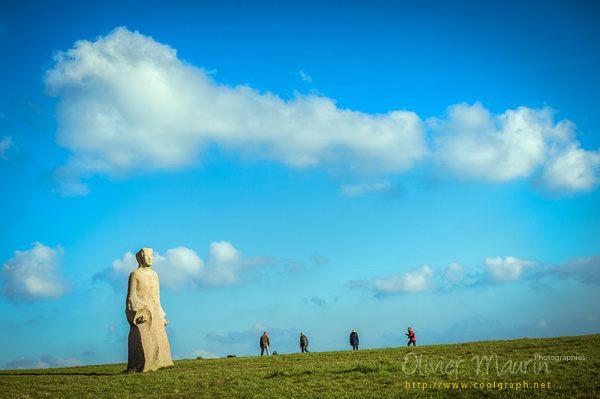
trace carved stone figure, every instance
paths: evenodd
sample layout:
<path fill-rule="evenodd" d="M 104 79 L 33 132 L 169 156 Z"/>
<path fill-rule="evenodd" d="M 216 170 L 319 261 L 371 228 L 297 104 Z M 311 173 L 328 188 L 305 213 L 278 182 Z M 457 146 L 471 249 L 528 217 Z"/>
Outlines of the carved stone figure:
<path fill-rule="evenodd" d="M 149 248 L 142 248 L 135 256 L 140 267 L 130 274 L 129 279 L 125 313 L 130 326 L 128 341 L 128 371 L 135 372 L 145 372 L 173 365 L 170 349 L 165 327 L 168 323 L 160 303 L 159 281 L 156 272 L 150 269 L 153 261 L 153 250 Z"/>

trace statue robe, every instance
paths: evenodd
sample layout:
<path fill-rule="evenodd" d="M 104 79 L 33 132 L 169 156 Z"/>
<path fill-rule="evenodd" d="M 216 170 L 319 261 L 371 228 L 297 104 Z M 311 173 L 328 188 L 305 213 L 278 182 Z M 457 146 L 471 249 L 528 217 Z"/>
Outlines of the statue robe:
<path fill-rule="evenodd" d="M 129 279 L 125 313 L 130 326 L 128 341 L 128 371 L 143 372 L 173 365 L 169 344 L 165 328 L 165 314 L 160 304 L 159 281 L 156 272 L 147 267 L 140 267 L 131 273 Z"/>

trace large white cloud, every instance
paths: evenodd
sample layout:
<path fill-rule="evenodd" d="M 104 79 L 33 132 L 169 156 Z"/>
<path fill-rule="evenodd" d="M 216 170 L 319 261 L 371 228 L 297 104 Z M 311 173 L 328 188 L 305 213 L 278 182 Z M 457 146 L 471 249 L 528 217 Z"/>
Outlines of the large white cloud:
<path fill-rule="evenodd" d="M 541 173 L 538 183 L 542 188 L 554 191 L 571 191 L 588 190 L 598 185 L 598 166 L 600 162 L 600 153 L 596 151 L 585 151 L 579 148 L 579 144 L 575 139 L 575 125 L 566 119 L 554 124 L 554 112 L 551 108 L 535 109 L 520 107 L 516 110 L 509 110 L 499 115 L 492 114 L 479 103 L 471 105 L 460 104 L 449 107 L 447 114 L 443 119 L 433 118 L 428 121 L 431 128 L 439 133 L 435 140 L 435 159 L 445 170 L 449 170 L 461 178 L 479 179 L 491 182 L 500 182 L 533 176 L 541 167 Z"/>
<path fill-rule="evenodd" d="M 204 263 L 194 250 L 183 247 L 176 248 L 167 250 L 164 257 L 157 253 L 154 258 L 154 262 L 152 266 L 160 277 L 161 286 L 169 289 L 178 290 L 189 285 L 196 288 L 201 281 L 204 270 Z M 137 261 L 135 266 L 137 269 Z"/>
<path fill-rule="evenodd" d="M 203 70 L 180 60 L 175 50 L 148 37 L 122 27 L 93 41 L 80 40 L 71 50 L 56 53 L 53 67 L 46 72 L 45 83 L 49 93 L 59 98 L 56 113 L 58 122 L 57 143 L 70 150 L 69 162 L 54 171 L 58 191 L 66 195 L 85 195 L 90 190 L 82 180 L 97 174 L 117 174 L 138 169 L 150 170 L 181 168 L 200 164 L 202 151 L 212 145 L 234 151 L 242 157 L 276 160 L 294 168 L 322 167 L 335 172 L 349 172 L 348 176 L 376 175 L 406 171 L 425 159 L 461 178 L 496 182 L 535 177 L 537 187 L 562 194 L 596 188 L 600 181 L 600 152 L 583 150 L 575 137 L 575 125 L 566 119 L 555 123 L 552 108 L 534 109 L 523 107 L 493 115 L 479 103 L 451 105 L 443 117 L 429 119 L 427 125 L 434 146 L 431 150 L 426 146 L 426 126 L 414 112 L 394 111 L 384 114 L 370 114 L 338 108 L 333 99 L 311 95 L 297 95 L 289 100 L 245 86 L 232 87 L 220 84 Z M 344 195 L 354 195 L 379 188 L 362 184 L 343 186 Z"/>
<path fill-rule="evenodd" d="M 48 91 L 60 99 L 56 112 L 59 125 L 56 137 L 59 144 L 71 150 L 71 161 L 55 174 L 64 184 L 61 189 L 84 195 L 86 190 L 77 180 L 89 173 L 116 173 L 137 168 L 167 169 L 188 166 L 198 162 L 198 155 L 205 146 L 212 143 L 237 150 L 245 155 L 276 160 L 295 168 L 320 166 L 373 172 L 406 170 L 428 154 L 422 120 L 412 112 L 398 111 L 374 115 L 337 108 L 333 100 L 324 97 L 298 95 L 288 102 L 270 93 L 262 94 L 246 86 L 230 87 L 218 84 L 204 71 L 179 60 L 175 50 L 148 37 L 121 27 L 95 41 L 78 41 L 72 50 L 56 53 L 54 67 L 46 72 L 45 81 Z"/>
<path fill-rule="evenodd" d="M 487 258 L 485 259 L 484 264 L 490 277 L 495 281 L 502 282 L 511 281 L 519 279 L 527 267 L 534 267 L 538 265 L 536 262 L 521 260 L 511 256 L 506 256 L 503 260 L 501 257 Z"/>
<path fill-rule="evenodd" d="M 405 273 L 392 275 L 386 278 L 375 278 L 373 282 L 373 287 L 376 291 L 385 293 L 408 292 L 412 292 L 425 291 L 431 289 L 431 281 L 434 274 L 434 270 L 426 265 L 421 266 L 421 267 Z"/>
<path fill-rule="evenodd" d="M 241 252 L 236 249 L 228 242 L 223 241 L 219 242 L 211 242 L 207 262 L 207 269 L 205 275 L 206 282 L 213 285 L 228 285 L 240 283 L 242 280 L 239 272 L 243 267 L 242 256 Z"/>
<path fill-rule="evenodd" d="M 501 257 L 489 257 L 484 260 L 482 269 L 471 270 L 464 265 L 452 261 L 443 274 L 442 287 L 449 289 L 489 283 L 508 282 L 520 280 L 535 281 L 550 277 L 562 279 L 572 278 L 588 283 L 600 283 L 600 255 L 593 256 L 573 257 L 559 264 L 548 263 L 544 264 L 538 261 L 522 260 L 511 256 Z"/>
<path fill-rule="evenodd" d="M 500 257 L 489 257 L 484 259 L 482 267 L 470 268 L 463 264 L 452 261 L 442 273 L 437 273 L 431 268 L 425 265 L 411 271 L 400 274 L 394 274 L 386 278 L 374 278 L 372 286 L 366 281 L 351 281 L 346 285 L 352 289 L 368 290 L 373 289 L 378 292 L 383 293 L 415 292 L 429 290 L 452 290 L 492 284 L 525 281 L 536 283 L 544 279 L 556 278 L 561 279 L 574 279 L 585 283 L 600 284 L 600 255 L 593 256 L 573 257 L 559 264 L 548 263 L 544 264 L 538 261 L 522 260 L 512 256 Z"/>
<path fill-rule="evenodd" d="M 580 148 L 577 143 L 572 143 L 564 148 L 555 149 L 553 156 L 546 164 L 541 174 L 537 177 L 537 182 L 542 189 L 554 192 L 587 191 L 596 187 L 600 180 L 600 151 L 586 151 Z"/>
<path fill-rule="evenodd" d="M 259 256 L 251 259 L 244 259 L 241 252 L 236 249 L 229 241 L 210 242 L 210 245 L 206 262 L 200 258 L 194 250 L 183 247 L 179 247 L 167 250 L 163 256 L 158 251 L 154 251 L 154 259 L 152 267 L 158 274 L 161 287 L 177 291 L 187 287 L 195 288 L 202 285 L 222 286 L 238 284 L 243 282 L 248 274 L 258 267 L 276 263 L 277 259 Z M 111 266 L 94 275 L 94 279 L 107 281 L 117 290 L 126 290 L 128 275 L 139 266 L 133 253 L 127 252 L 123 257 L 112 262 Z"/>
<path fill-rule="evenodd" d="M 61 266 L 60 259 L 63 252 L 61 248 L 50 248 L 38 242 L 34 244 L 33 248 L 27 251 L 15 251 L 15 256 L 11 259 L 4 262 L 0 274 L 2 295 L 15 302 L 32 302 L 38 300 L 59 298 L 69 289 L 70 284 L 60 273 Z"/>

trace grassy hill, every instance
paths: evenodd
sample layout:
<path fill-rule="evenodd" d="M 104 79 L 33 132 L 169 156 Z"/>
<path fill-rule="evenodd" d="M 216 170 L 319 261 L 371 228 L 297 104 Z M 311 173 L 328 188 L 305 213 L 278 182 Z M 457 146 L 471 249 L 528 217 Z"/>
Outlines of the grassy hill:
<path fill-rule="evenodd" d="M 154 397 L 177 398 L 199 397 L 214 398 L 395 398 L 403 396 L 418 397 L 507 397 L 600 397 L 600 334 L 586 336 L 477 342 L 457 344 L 284 355 L 276 356 L 186 360 L 175 361 L 175 366 L 144 374 L 127 374 L 125 364 L 116 364 L 54 369 L 0 371 L 0 397 L 5 398 L 143 398 Z"/>

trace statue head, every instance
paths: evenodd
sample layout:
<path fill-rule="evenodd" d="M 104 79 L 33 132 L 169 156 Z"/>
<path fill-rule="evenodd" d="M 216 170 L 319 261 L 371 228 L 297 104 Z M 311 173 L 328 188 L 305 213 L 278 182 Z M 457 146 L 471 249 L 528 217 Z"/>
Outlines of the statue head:
<path fill-rule="evenodd" d="M 151 248 L 142 248 L 136 255 L 136 259 L 138 263 L 139 267 L 149 267 L 152 265 L 153 261 L 153 249 Z"/>

